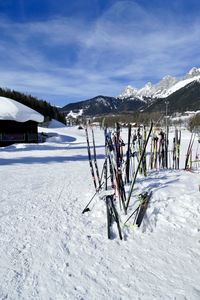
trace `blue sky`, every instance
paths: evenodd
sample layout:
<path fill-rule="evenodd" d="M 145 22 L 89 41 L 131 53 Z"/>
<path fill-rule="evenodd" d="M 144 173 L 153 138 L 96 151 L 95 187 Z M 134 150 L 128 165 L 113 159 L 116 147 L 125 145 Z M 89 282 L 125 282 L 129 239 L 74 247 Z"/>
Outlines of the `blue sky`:
<path fill-rule="evenodd" d="M 111 96 L 119 95 L 121 91 L 127 84 L 139 88 L 149 81 L 156 83 L 165 75 L 180 77 L 190 70 L 193 66 L 200 67 L 200 0 L 170 0 L 166 1 L 160 0 L 120 0 L 0 0 L 0 87 L 5 87 L 24 92 L 48 101 L 52 104 L 62 106 L 68 103 L 87 99 L 100 94 Z"/>

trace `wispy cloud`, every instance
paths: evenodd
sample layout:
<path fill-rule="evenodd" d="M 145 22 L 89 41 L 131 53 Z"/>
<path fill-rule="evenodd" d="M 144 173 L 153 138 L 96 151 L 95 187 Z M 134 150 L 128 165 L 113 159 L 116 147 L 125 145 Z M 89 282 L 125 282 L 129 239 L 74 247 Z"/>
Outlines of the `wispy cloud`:
<path fill-rule="evenodd" d="M 148 80 L 157 81 L 163 76 L 169 74 L 176 76 L 182 75 L 191 67 L 199 64 L 198 56 L 200 43 L 200 20 L 195 17 L 185 24 L 183 18 L 160 10 L 154 11 L 149 11 L 132 1 L 119 1 L 114 4 L 97 19 L 89 22 L 81 19 L 58 17 L 43 21 L 24 23 L 17 23 L 7 19 L 1 19 L 0 24 L 1 35 L 0 40 L 0 79 L 1 85 L 40 95 L 52 101 L 63 99 L 63 106 L 67 100 L 79 100 L 94 96 L 98 94 L 117 95 L 125 84 L 141 86 Z"/>

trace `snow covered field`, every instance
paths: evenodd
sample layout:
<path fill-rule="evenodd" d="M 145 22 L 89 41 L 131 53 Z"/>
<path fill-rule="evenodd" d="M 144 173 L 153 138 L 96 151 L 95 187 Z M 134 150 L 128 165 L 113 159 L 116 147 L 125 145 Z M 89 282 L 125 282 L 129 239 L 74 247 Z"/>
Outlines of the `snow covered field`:
<path fill-rule="evenodd" d="M 117 235 L 113 240 L 107 240 L 106 217 L 106 210 L 104 201 L 96 198 L 92 203 L 90 212 L 82 214 L 83 209 L 94 193 L 94 189 L 90 174 L 84 129 L 66 128 L 59 128 L 39 129 L 53 134 L 47 143 L 26 145 L 19 144 L 0 149 L 0 181 L 1 185 L 0 206 L 0 299 L 77 299 L 81 300 L 128 299 L 153 299 L 200 300 L 200 193 L 199 189 L 200 181 L 200 174 L 183 171 L 165 170 L 159 172 L 151 171 L 147 178 L 138 177 L 128 213 L 129 216 L 140 192 L 146 190 L 151 190 L 153 194 L 145 217 L 141 227 L 132 229 L 131 222 L 123 230 L 124 239 L 120 241 Z M 104 141 L 103 132 L 96 128 L 95 133 L 97 147 L 98 163 L 102 166 L 104 157 Z M 190 137 L 188 132 L 184 131 L 182 135 L 182 166 Z"/>

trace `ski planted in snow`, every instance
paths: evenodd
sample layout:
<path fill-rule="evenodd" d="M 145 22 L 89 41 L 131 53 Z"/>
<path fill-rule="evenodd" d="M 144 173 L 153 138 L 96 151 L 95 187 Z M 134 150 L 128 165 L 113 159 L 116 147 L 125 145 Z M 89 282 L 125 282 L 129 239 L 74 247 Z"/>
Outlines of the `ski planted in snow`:
<path fill-rule="evenodd" d="M 112 239 L 112 228 L 113 222 L 116 222 L 118 231 L 119 237 L 121 240 L 123 239 L 121 229 L 119 220 L 119 216 L 116 208 L 114 203 L 114 199 L 113 195 L 109 195 L 107 196 L 106 197 L 106 201 L 107 219 L 107 229 L 108 239 Z"/>
<path fill-rule="evenodd" d="M 147 209 L 152 193 L 150 193 L 148 194 L 147 192 L 143 194 L 140 194 L 140 198 L 141 204 L 140 202 L 138 214 L 135 222 L 138 227 L 140 227 L 141 224 Z"/>
<path fill-rule="evenodd" d="M 128 129 L 128 142 L 127 146 L 126 159 L 126 182 L 129 183 L 130 181 L 129 174 L 130 176 L 129 172 L 130 174 L 130 167 L 131 151 L 130 145 L 131 141 L 131 124 L 129 124 Z"/>
<path fill-rule="evenodd" d="M 150 127 L 148 135 L 144 146 L 141 155 L 137 168 L 132 181 L 128 196 L 126 205 L 126 209 L 128 208 L 130 200 L 133 190 L 137 177 L 141 164 L 143 160 L 143 156 L 145 155 L 146 148 L 152 131 L 153 127 L 153 122 L 152 122 Z"/>

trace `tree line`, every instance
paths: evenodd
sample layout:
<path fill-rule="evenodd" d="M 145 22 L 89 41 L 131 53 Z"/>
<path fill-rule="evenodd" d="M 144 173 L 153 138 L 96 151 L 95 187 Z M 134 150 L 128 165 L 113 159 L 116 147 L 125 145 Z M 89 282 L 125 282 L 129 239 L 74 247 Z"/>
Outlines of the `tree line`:
<path fill-rule="evenodd" d="M 145 113 L 147 112 L 135 112 L 131 113 L 124 113 L 116 115 L 108 115 L 99 117 L 95 117 L 95 121 L 101 123 L 99 124 L 103 124 L 103 126 L 114 127 L 117 122 L 118 122 L 125 125 L 131 123 L 137 125 L 143 124 L 144 125 L 150 125 L 151 121 L 153 120 L 158 126 L 163 125 L 165 121 L 164 114 L 163 114 L 159 112 Z"/>
<path fill-rule="evenodd" d="M 190 131 L 195 131 L 200 132 L 200 113 L 195 114 L 189 121 L 189 123 L 188 126 Z"/>
<path fill-rule="evenodd" d="M 200 113 L 196 114 L 192 117 L 185 123 L 181 119 L 176 121 L 172 120 L 171 118 L 167 117 L 167 121 L 166 118 L 165 113 L 155 112 L 135 112 L 131 113 L 126 113 L 115 115 L 108 115 L 99 117 L 95 117 L 92 121 L 97 122 L 103 126 L 112 127 L 114 128 L 116 123 L 118 122 L 124 125 L 125 126 L 129 124 L 130 123 L 134 124 L 137 126 L 142 124 L 143 125 L 147 126 L 153 121 L 156 126 L 158 126 L 165 127 L 166 125 L 171 126 L 176 126 L 185 125 L 190 131 L 199 130 L 200 130 Z"/>

